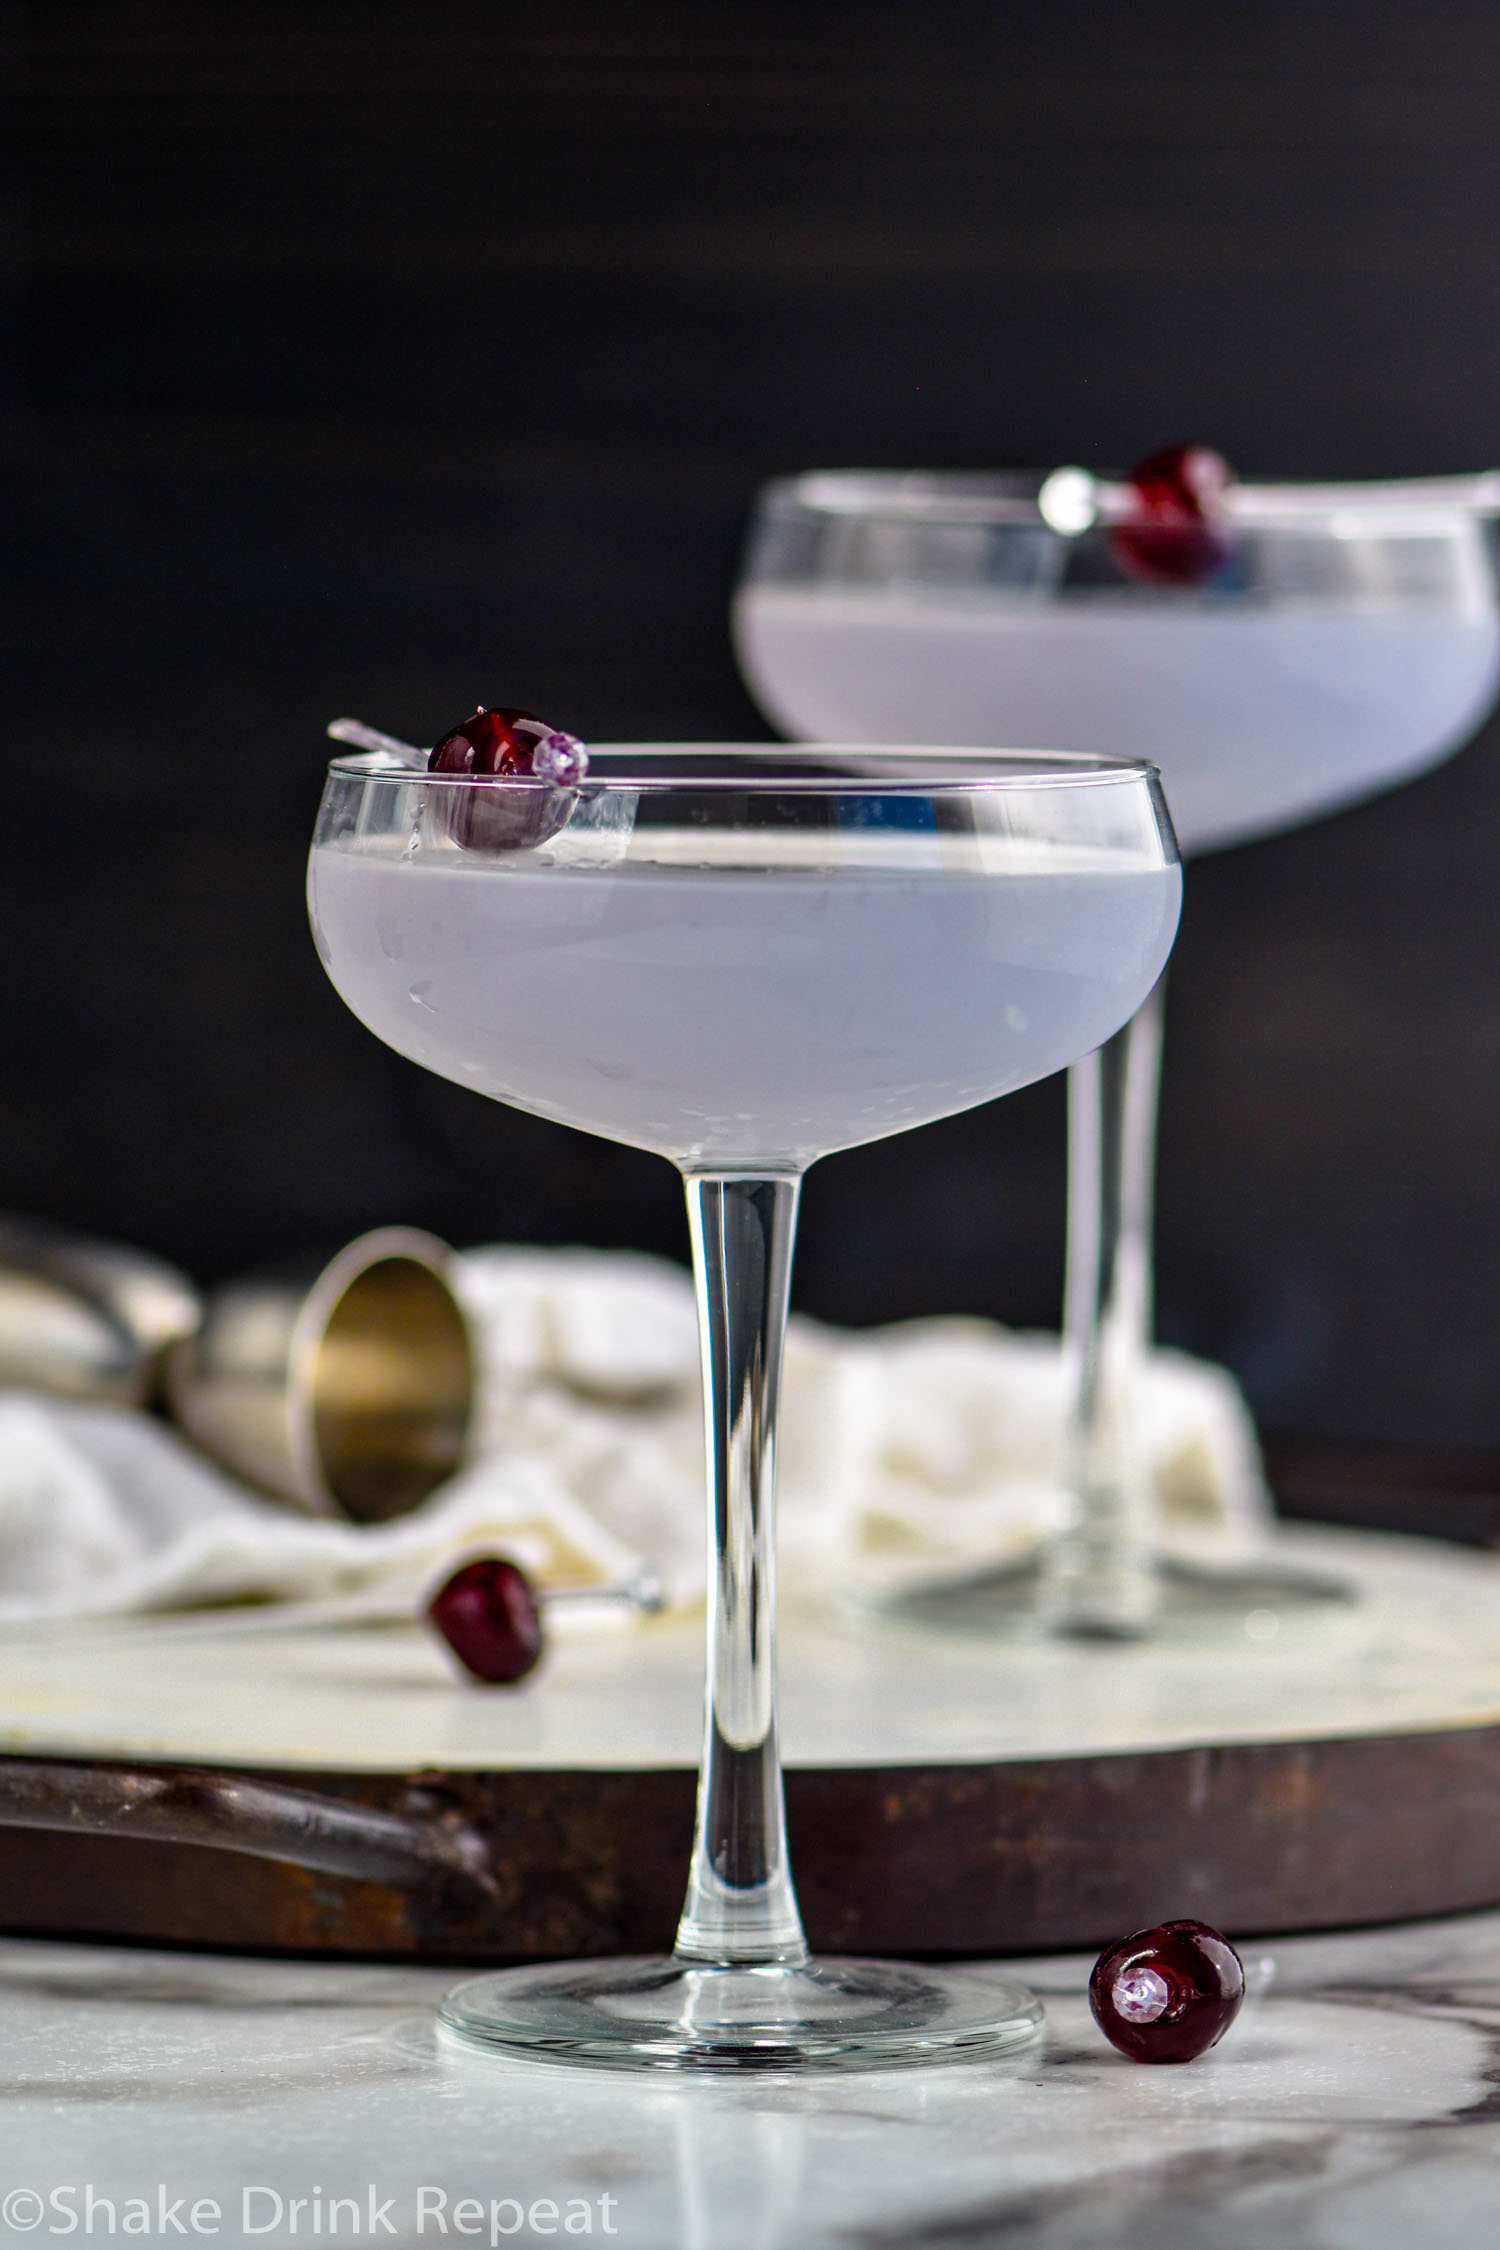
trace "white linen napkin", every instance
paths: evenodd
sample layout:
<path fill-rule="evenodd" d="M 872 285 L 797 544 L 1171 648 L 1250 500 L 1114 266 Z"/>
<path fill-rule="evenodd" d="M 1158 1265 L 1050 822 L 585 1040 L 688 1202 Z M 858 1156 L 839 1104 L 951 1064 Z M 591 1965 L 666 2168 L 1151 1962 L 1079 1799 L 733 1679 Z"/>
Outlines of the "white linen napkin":
<path fill-rule="evenodd" d="M 492 1249 L 457 1258 L 453 1276 L 480 1338 L 482 1385 L 474 1463 L 416 1512 L 388 1525 L 361 1527 L 303 1516 L 244 1489 L 149 1416 L 14 1393 L 0 1395 L 0 1621 L 256 1601 L 401 1611 L 468 1553 L 512 1552 L 544 1586 L 599 1584 L 651 1565 L 678 1601 L 700 1595 L 704 1577 L 701 1415 L 692 1281 L 680 1268 L 636 1254 Z M 1066 1384 L 1058 1339 L 1011 1333 L 979 1319 L 930 1320 L 856 1334 L 793 1320 L 782 1401 L 780 1552 L 788 1585 L 801 1591 L 1023 1554 L 1063 1520 L 1057 1477 Z M 1253 1429 L 1237 1387 L 1223 1370 L 1158 1350 L 1146 1368 L 1141 1404 L 1144 1443 L 1166 1544 L 1224 1556 L 1253 1546 L 1270 1517 Z"/>

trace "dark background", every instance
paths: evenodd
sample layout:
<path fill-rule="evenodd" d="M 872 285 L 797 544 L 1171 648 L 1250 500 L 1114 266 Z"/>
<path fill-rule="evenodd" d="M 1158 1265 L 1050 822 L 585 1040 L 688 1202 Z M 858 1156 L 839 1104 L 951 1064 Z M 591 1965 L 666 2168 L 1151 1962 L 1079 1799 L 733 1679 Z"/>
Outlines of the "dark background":
<path fill-rule="evenodd" d="M 485 1104 L 387 1053 L 341 1008 L 313 957 L 300 892 L 330 715 L 348 710 L 424 742 L 480 699 L 527 702 L 590 737 L 762 735 L 728 651 L 725 610 L 752 491 L 767 474 L 812 465 L 1122 464 L 1177 436 L 1219 444 L 1246 474 L 1352 476 L 1480 468 L 1500 458 L 1500 21 L 1494 0 L 1049 0 L 1043 5 L 807 0 L 237 5 L 51 4 L 0 10 L 17 115 L 0 245 L 5 517 L 0 870 L 0 1201 L 152 1245 L 207 1280 L 291 1245 L 410 1217 L 458 1239 L 577 1240 L 686 1252 L 676 1179 L 664 1164 Z M 1499 740 L 1493 728 L 1446 769 L 1372 806 L 1192 869 L 1170 1007 L 1160 1228 L 1163 1332 L 1234 1365 L 1273 1432 L 1500 1446 Z M 843 1322 L 967 1308 L 1019 1322 L 1056 1320 L 1062 1235 L 1062 1101 L 1059 1085 L 819 1168 L 806 1197 L 798 1301 Z"/>

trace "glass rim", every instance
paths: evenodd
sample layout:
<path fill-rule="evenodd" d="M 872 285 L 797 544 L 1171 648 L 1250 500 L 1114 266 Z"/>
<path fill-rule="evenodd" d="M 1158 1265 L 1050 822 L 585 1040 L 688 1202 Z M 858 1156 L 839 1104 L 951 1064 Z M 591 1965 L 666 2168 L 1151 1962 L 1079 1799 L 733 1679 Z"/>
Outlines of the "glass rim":
<path fill-rule="evenodd" d="M 979 746 L 736 743 L 687 742 L 586 743 L 590 766 L 578 783 L 558 783 L 521 775 L 500 777 L 438 773 L 384 751 L 352 751 L 330 759 L 327 772 L 342 779 L 400 781 L 442 790 L 491 788 L 502 780 L 506 787 L 573 795 L 588 791 L 694 795 L 707 793 L 810 796 L 906 795 L 958 797 L 1028 790 L 1160 785 L 1160 769 L 1152 761 L 1084 751 L 989 749 Z M 714 759 L 744 758 L 751 769 L 744 773 L 608 773 L 594 762 L 612 757 L 679 759 L 697 752 Z M 754 773 L 754 762 L 796 762 L 799 756 L 809 764 L 844 757 L 903 766 L 900 773 Z M 977 770 L 971 775 L 912 770 L 914 761 L 929 761 L 939 770 L 944 762 L 972 760 Z"/>
<path fill-rule="evenodd" d="M 809 516 L 841 521 L 941 526 L 1031 527 L 1068 539 L 1098 523 L 1128 519 L 1109 498 L 1125 489 L 1111 474 L 1087 479 L 1096 487 L 1098 514 L 1066 528 L 1045 511 L 1040 496 L 1053 475 L 1089 475 L 1081 471 L 836 468 L 808 470 L 771 479 L 758 489 L 758 507 L 789 502 Z M 1416 535 L 1446 529 L 1448 533 L 1500 515 L 1500 470 L 1475 474 L 1394 479 L 1271 483 L 1235 482 L 1224 495 L 1224 515 L 1230 528 L 1342 539 L 1352 532 Z"/>

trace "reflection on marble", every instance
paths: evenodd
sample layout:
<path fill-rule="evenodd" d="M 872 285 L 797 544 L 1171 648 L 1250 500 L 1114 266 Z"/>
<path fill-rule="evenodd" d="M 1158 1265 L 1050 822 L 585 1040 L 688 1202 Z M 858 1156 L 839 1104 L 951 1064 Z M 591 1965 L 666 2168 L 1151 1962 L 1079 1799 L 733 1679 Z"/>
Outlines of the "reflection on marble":
<path fill-rule="evenodd" d="M 508 2064 L 439 2044 L 430 2012 L 447 1979 L 433 1971 L 262 1962 L 13 1942 L 0 1948 L 0 2241 L 86 2230 L 89 2188 L 147 2240 L 216 2239 L 233 2243 L 614 2240 L 635 2250 L 985 2250 L 1147 2250 L 1480 2250 L 1500 2227 L 1500 1913 L 1382 1932 L 1279 1941 L 1272 1989 L 1210 2058 L 1180 2069 L 1139 2067 L 1113 2054 L 1088 2019 L 1082 1958 L 1033 1962 L 1025 1972 L 1049 2000 L 1047 2044 L 1011 2060 L 840 2079 L 687 2082 Z"/>

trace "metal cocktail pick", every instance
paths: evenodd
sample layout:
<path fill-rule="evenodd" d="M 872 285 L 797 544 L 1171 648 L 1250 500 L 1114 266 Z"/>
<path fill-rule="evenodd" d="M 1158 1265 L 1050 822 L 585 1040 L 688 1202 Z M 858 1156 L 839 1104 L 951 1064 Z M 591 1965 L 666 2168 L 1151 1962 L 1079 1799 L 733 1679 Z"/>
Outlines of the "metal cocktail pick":
<path fill-rule="evenodd" d="M 423 754 L 419 748 L 373 728 L 354 718 L 344 716 L 329 723 L 325 731 L 330 738 L 370 752 L 382 752 L 399 757 L 405 762 L 420 759 Z"/>

